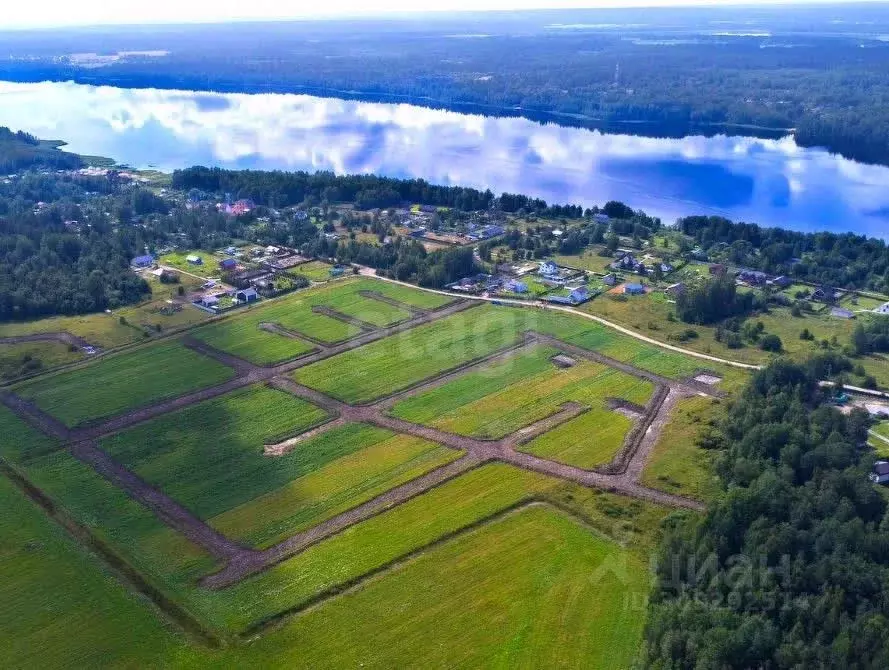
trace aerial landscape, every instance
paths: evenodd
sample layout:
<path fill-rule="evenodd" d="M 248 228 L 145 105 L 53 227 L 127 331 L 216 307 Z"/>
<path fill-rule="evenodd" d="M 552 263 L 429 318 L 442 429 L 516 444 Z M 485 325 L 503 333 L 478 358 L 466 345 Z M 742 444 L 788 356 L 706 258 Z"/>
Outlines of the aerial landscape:
<path fill-rule="evenodd" d="M 21 6 L 0 22 L 0 502 L 0 665 L 12 668 L 150 667 L 413 668 L 889 668 L 889 54 L 889 4 L 862 2 L 673 6 L 669 3 L 436 3 L 425 9 L 396 2 L 371 10 L 334 0 L 330 7 L 287 16 L 261 2 L 233 18 L 218 7 L 115 7 L 91 0 L 75 7 Z"/>

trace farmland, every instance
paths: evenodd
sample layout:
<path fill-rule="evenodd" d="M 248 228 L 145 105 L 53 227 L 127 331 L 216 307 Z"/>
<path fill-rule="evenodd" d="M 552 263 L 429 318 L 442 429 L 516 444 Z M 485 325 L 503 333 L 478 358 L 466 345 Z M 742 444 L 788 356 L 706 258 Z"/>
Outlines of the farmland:
<path fill-rule="evenodd" d="M 0 593 L 4 606 L 0 612 L 0 663 L 5 667 L 94 667 L 132 663 L 135 658 L 148 665 L 161 664 L 168 640 L 175 639 L 167 628 L 145 604 L 121 587 L 114 577 L 99 570 L 93 557 L 81 549 L 37 507 L 5 478 L 0 477 L 0 504 L 4 511 L 0 523 L 0 543 L 4 547 L 0 564 Z"/>
<path fill-rule="evenodd" d="M 226 535 L 255 546 L 267 546 L 334 515 L 356 506 L 385 491 L 459 457 L 459 453 L 426 441 L 366 425 L 352 424 L 320 435 L 299 445 L 299 449 L 283 457 L 280 467 L 290 470 L 289 461 L 298 461 L 301 454 L 324 454 L 327 462 L 300 466 L 293 479 L 282 486 L 211 519 L 209 523 Z"/>
<path fill-rule="evenodd" d="M 299 555 L 272 568 L 259 576 L 213 595 L 214 604 L 207 603 L 207 596 L 200 596 L 205 606 L 212 607 L 223 619 L 219 624 L 236 631 L 274 617 L 281 612 L 300 607 L 327 590 L 349 582 L 450 535 L 524 502 L 538 498 L 559 498 L 562 489 L 558 480 L 529 473 L 504 465 L 490 465 L 471 472 L 389 511 L 352 527 L 343 533 L 311 547 Z M 578 496 L 584 518 L 605 533 L 613 535 L 621 517 L 633 523 L 621 528 L 620 539 L 639 541 L 636 537 L 653 528 L 665 511 L 602 494 L 587 502 Z M 222 598 L 232 606 L 220 607 Z M 448 510 L 446 515 L 435 510 Z"/>
<path fill-rule="evenodd" d="M 203 518 L 209 518 L 290 482 L 295 477 L 314 469 L 338 456 L 336 443 L 312 452 L 296 451 L 287 458 L 273 460 L 261 456 L 262 444 L 304 431 L 328 417 L 323 410 L 280 391 L 263 387 L 249 387 L 216 399 L 197 404 L 104 440 L 102 445 L 112 457 L 128 466 L 143 478 L 193 510 Z"/>
<path fill-rule="evenodd" d="M 567 401 L 579 402 L 589 410 L 583 414 L 537 438 L 521 448 L 529 453 L 585 468 L 590 468 L 608 462 L 621 445 L 632 424 L 631 420 L 607 408 L 605 402 L 610 397 L 641 405 L 647 402 L 652 390 L 651 384 L 597 364 L 585 361 L 565 370 L 558 369 L 548 360 L 557 352 L 551 347 L 536 347 L 530 351 L 496 363 L 424 393 L 412 396 L 395 405 L 393 412 L 397 417 L 416 422 L 424 422 L 449 432 L 487 439 L 498 439 L 555 413 Z"/>
<path fill-rule="evenodd" d="M 484 306 L 403 333 L 298 370 L 294 376 L 299 382 L 320 390 L 346 402 L 366 402 L 400 390 L 443 371 L 484 356 L 517 343 L 523 331 L 537 330 L 657 373 L 676 377 L 693 373 L 700 366 L 685 356 L 664 352 L 653 346 L 619 336 L 604 327 L 555 313 Z"/>
<path fill-rule="evenodd" d="M 420 658 L 427 667 L 449 666 L 458 663 L 477 667 L 506 666 L 616 668 L 630 665 L 641 630 L 647 591 L 644 563 L 612 542 L 591 534 L 575 521 L 547 508 L 530 508 L 484 526 L 416 558 L 397 571 L 302 617 L 259 643 L 263 652 L 284 666 L 294 662 L 301 667 L 410 667 Z M 608 572 L 590 581 L 600 567 L 616 561 L 627 569 L 621 576 Z M 301 641 L 296 649 L 289 649 L 283 638 L 285 634 Z M 398 612 L 398 626 L 393 619 L 393 613 Z"/>
<path fill-rule="evenodd" d="M 664 487 L 660 478 L 641 496 L 638 477 L 600 468 L 627 451 L 632 427 L 659 410 L 667 390 L 684 398 L 708 390 L 685 380 L 702 366 L 679 353 L 667 352 L 566 313 L 459 303 L 438 314 L 449 298 L 371 279 L 348 278 L 248 308 L 173 339 L 138 347 L 14 386 L 0 407 L 0 455 L 97 554 L 89 561 L 104 560 L 139 581 L 126 584 L 157 604 L 166 620 L 160 638 L 139 618 L 131 635 L 149 640 L 152 648 L 115 646 L 107 653 L 121 665 L 339 667 L 359 661 L 369 667 L 409 666 L 419 653 L 434 664 L 562 664 L 595 667 L 630 666 L 639 644 L 648 590 L 644 568 L 659 537 L 661 523 L 674 507 L 699 509 L 693 488 Z M 665 431 L 667 467 L 683 455 L 681 440 Z M 72 429 L 42 433 L 41 411 L 56 417 Z M 272 322 L 297 336 L 258 328 Z M 219 640 L 215 651 L 194 640 Z"/>
<path fill-rule="evenodd" d="M 219 383 L 231 377 L 232 371 L 219 363 L 188 349 L 180 342 L 174 340 L 146 346 L 130 352 L 104 358 L 91 365 L 22 384 L 16 388 L 16 393 L 32 401 L 41 409 L 71 426 L 113 415 L 153 402 Z"/>
<path fill-rule="evenodd" d="M 260 324 L 274 324 L 297 335 L 328 344 L 345 341 L 360 334 L 362 330 L 359 326 L 316 311 L 317 308 L 327 308 L 376 327 L 386 326 L 409 318 L 411 313 L 390 304 L 359 295 L 361 291 L 374 290 L 392 299 L 419 308 L 435 308 L 447 303 L 448 299 L 381 282 L 359 279 L 343 281 L 297 293 L 258 306 L 196 331 L 195 336 L 215 347 L 255 363 L 265 365 L 277 363 L 303 354 L 312 348 L 308 342 L 261 330 Z"/>

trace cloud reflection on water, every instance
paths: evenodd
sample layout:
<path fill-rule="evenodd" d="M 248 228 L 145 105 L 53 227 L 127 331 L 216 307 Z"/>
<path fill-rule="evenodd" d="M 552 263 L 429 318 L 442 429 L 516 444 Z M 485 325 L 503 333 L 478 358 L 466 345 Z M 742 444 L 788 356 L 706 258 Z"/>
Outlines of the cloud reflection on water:
<path fill-rule="evenodd" d="M 687 213 L 723 214 L 732 218 L 801 229 L 849 230 L 883 237 L 889 206 L 889 168 L 857 164 L 819 150 L 802 149 L 790 138 L 776 140 L 730 137 L 661 139 L 612 134 L 536 123 L 522 119 L 467 115 L 412 106 L 358 102 L 301 95 L 221 94 L 83 86 L 70 83 L 16 84 L 0 82 L 0 123 L 45 137 L 67 139 L 72 151 L 109 156 L 131 165 L 169 170 L 194 164 L 293 170 L 331 170 L 338 173 L 369 172 L 534 195 L 552 202 L 600 203 L 617 198 L 670 220 Z"/>

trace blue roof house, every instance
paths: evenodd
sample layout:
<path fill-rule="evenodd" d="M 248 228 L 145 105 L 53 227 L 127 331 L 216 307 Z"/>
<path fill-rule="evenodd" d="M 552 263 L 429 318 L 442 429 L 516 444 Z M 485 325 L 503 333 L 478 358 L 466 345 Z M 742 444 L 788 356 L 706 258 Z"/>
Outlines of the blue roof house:
<path fill-rule="evenodd" d="M 152 267 L 154 263 L 154 258 L 150 255 L 144 255 L 135 257 L 130 264 L 135 268 L 145 268 Z"/>
<path fill-rule="evenodd" d="M 219 266 L 224 270 L 234 270 L 237 266 L 237 261 L 232 258 L 227 258 L 220 261 Z"/>
<path fill-rule="evenodd" d="M 590 295 L 588 290 L 586 286 L 581 286 L 571 291 L 568 296 L 572 303 L 577 304 L 584 302 L 589 299 Z"/>
<path fill-rule="evenodd" d="M 512 280 L 507 283 L 506 288 L 510 291 L 514 293 L 523 294 L 528 292 L 528 286 L 523 282 L 515 280 Z"/>
<path fill-rule="evenodd" d="M 630 295 L 645 295 L 645 289 L 642 284 L 634 283 L 628 283 L 624 285 L 624 293 Z"/>

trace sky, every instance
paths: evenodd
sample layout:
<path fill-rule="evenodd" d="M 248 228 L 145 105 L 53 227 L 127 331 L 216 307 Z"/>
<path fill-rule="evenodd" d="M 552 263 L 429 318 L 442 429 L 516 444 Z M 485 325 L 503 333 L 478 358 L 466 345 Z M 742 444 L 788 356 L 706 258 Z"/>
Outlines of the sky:
<path fill-rule="evenodd" d="M 0 21 L 0 28 L 22 28 L 85 25 L 100 25 L 159 23 L 222 22 L 232 20 L 318 19 L 405 13 L 461 11 L 550 9 L 694 5 L 769 4 L 800 4 L 819 0 L 737 0 L 733 1 L 695 0 L 549 0 L 433 0 L 427 3 L 418 3 L 413 0 L 259 0 L 13 0 L 5 2 Z M 820 0 L 836 4 L 849 0 Z"/>

